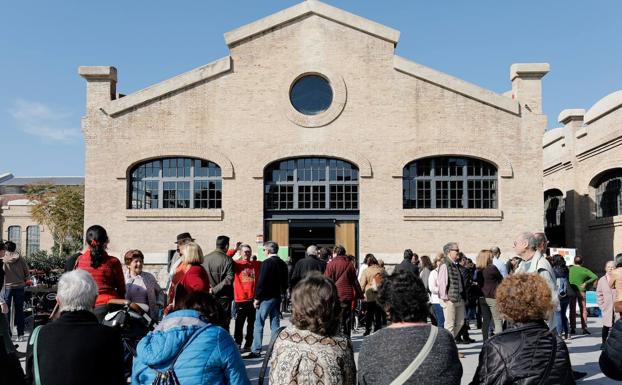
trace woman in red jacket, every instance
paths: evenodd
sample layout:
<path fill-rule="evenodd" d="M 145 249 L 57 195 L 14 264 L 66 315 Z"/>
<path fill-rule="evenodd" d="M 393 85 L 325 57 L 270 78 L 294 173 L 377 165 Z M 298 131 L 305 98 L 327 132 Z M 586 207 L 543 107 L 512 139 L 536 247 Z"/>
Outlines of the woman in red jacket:
<path fill-rule="evenodd" d="M 82 255 L 78 257 L 76 264 L 76 269 L 86 270 L 91 275 L 97 284 L 98 290 L 94 312 L 100 322 L 107 312 L 107 304 L 110 299 L 121 299 L 125 298 L 126 285 L 121 263 L 117 258 L 107 254 L 106 249 L 109 241 L 106 230 L 101 226 L 95 225 L 88 228 L 86 235 L 86 241 L 88 248 Z"/>
<path fill-rule="evenodd" d="M 208 275 L 202 265 L 204 259 L 202 250 L 199 245 L 193 242 L 190 242 L 180 247 L 180 252 L 182 260 L 173 276 L 171 287 L 168 294 L 168 299 L 169 305 L 165 313 L 170 312 L 176 303 L 182 302 L 191 293 L 197 291 L 209 292 L 210 285 Z"/>

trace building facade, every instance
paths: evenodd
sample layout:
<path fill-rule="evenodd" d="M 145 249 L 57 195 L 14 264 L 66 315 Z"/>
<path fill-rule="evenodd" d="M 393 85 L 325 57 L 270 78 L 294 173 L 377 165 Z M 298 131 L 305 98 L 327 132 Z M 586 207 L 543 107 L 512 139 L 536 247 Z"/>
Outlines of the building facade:
<path fill-rule="evenodd" d="M 604 97 L 592 106 L 587 112 L 583 109 L 568 109 L 561 112 L 557 121 L 564 126 L 546 132 L 543 138 L 544 174 L 545 227 L 552 245 L 576 248 L 578 253 L 584 256 L 586 265 L 598 272 L 603 270 L 606 262 L 622 251 L 622 143 L 622 91 L 618 91 Z"/>
<path fill-rule="evenodd" d="M 54 245 L 53 237 L 46 227 L 37 223 L 32 219 L 30 209 L 32 204 L 26 197 L 26 189 L 28 185 L 45 183 L 55 185 L 81 185 L 85 182 L 83 177 L 14 177 L 11 173 L 0 175 L 0 239 L 5 241 L 9 240 L 15 242 L 20 254 L 27 256 L 38 250 L 50 250 Z"/>
<path fill-rule="evenodd" d="M 148 264 L 164 264 L 177 234 L 188 230 L 208 252 L 220 234 L 255 245 L 273 239 L 283 247 L 284 255 L 300 256 L 306 244 L 343 244 L 351 255 L 372 253 L 390 263 L 399 262 L 405 247 L 421 253 L 436 253 L 449 241 L 460 241 L 460 248 L 471 255 L 496 244 L 509 252 L 516 233 L 542 228 L 542 174 L 542 138 L 547 123 L 541 108 L 541 78 L 549 71 L 548 63 L 512 64 L 507 93 L 500 95 L 394 54 L 400 32 L 317 1 L 307 1 L 225 34 L 229 56 L 123 97 L 117 93 L 117 70 L 113 67 L 80 67 L 79 73 L 86 81 L 86 114 L 82 121 L 85 144 L 85 226 L 98 223 L 109 229 L 111 253 L 118 255 L 133 247 L 143 250 Z"/>

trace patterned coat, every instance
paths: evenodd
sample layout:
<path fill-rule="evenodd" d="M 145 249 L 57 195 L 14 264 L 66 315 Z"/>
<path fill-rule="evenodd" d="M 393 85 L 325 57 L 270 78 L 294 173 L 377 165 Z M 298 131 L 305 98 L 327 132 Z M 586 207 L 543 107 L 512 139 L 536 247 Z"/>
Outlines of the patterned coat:
<path fill-rule="evenodd" d="M 306 330 L 300 330 L 293 326 L 289 326 L 280 333 L 275 343 L 271 361 L 271 366 L 269 374 L 269 384 L 274 385 L 356 385 L 356 369 L 352 346 L 349 340 L 341 335 L 330 337 L 319 335 Z"/>

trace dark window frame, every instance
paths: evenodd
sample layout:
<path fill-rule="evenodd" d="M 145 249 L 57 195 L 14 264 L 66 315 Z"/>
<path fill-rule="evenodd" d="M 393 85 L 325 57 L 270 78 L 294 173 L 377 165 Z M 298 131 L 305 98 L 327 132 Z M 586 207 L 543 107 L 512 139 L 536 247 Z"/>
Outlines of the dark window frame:
<path fill-rule="evenodd" d="M 37 225 L 31 225 L 27 226 L 26 233 L 26 257 L 30 256 L 34 252 L 40 251 L 40 227 Z M 31 228 L 32 230 L 36 229 L 36 233 L 31 232 Z"/>
<path fill-rule="evenodd" d="M 7 240 L 15 243 L 18 250 L 21 249 L 21 239 L 22 235 L 21 226 L 17 225 L 12 225 L 7 227 Z M 17 229 L 17 236 L 16 238 L 14 234 L 12 234 L 12 230 L 15 230 L 13 229 Z"/>
<path fill-rule="evenodd" d="M 403 169 L 403 209 L 498 209 L 498 169 L 491 163 L 482 159 L 454 156 L 442 156 L 417 159 L 406 164 Z"/>
<path fill-rule="evenodd" d="M 275 211 L 309 210 L 313 211 L 328 210 L 350 210 L 354 211 L 359 209 L 359 170 L 354 164 L 341 159 L 322 157 L 303 157 L 282 160 L 273 163 L 267 167 L 264 173 L 264 206 L 267 211 Z"/>
<path fill-rule="evenodd" d="M 622 169 L 619 168 L 606 171 L 599 177 L 597 183 L 593 184 L 595 191 L 596 218 L 614 217 L 615 216 L 622 215 Z"/>
<path fill-rule="evenodd" d="M 130 171 L 129 178 L 128 208 L 138 210 L 175 209 L 222 209 L 222 169 L 215 163 L 205 159 L 185 157 L 162 157 L 148 160 L 135 165 Z"/>

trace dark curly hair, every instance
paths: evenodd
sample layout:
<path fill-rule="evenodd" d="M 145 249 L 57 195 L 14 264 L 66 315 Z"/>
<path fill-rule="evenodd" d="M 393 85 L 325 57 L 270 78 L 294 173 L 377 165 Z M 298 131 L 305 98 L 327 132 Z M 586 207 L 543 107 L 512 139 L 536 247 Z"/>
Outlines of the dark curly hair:
<path fill-rule="evenodd" d="M 291 297 L 292 307 L 292 322 L 298 329 L 305 330 L 324 336 L 331 336 L 335 335 L 338 329 L 341 309 L 336 287 L 333 281 L 318 273 L 311 273 L 297 284 L 293 290 Z"/>
<path fill-rule="evenodd" d="M 393 322 L 426 322 L 428 314 L 428 295 L 421 279 L 410 272 L 401 270 L 390 275 L 384 277 L 378 291 L 377 301 L 387 312 L 390 320 Z"/>

